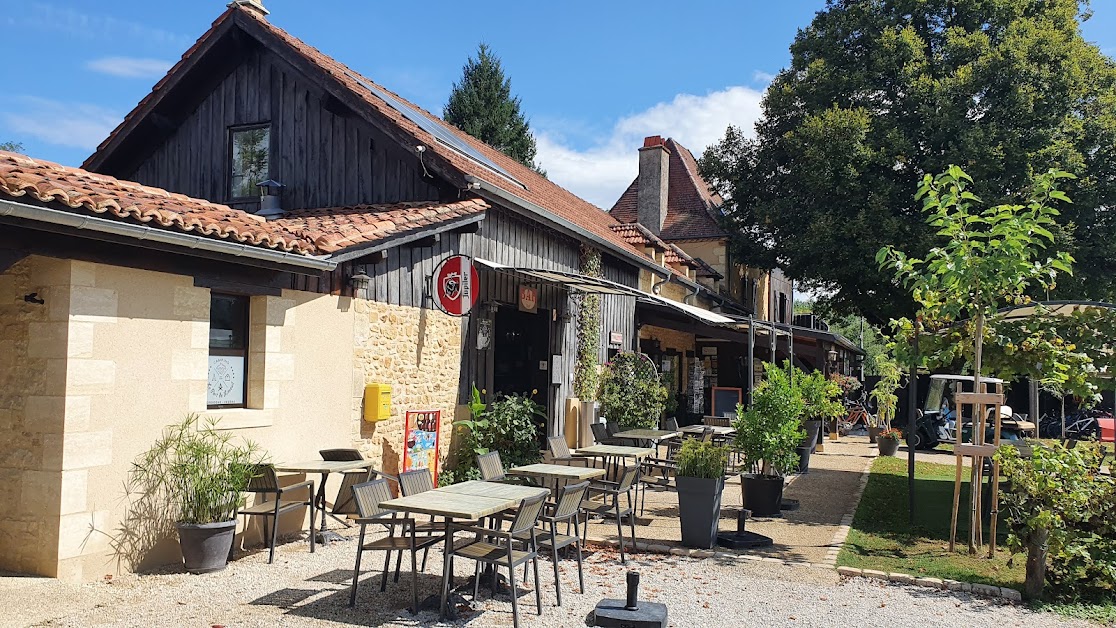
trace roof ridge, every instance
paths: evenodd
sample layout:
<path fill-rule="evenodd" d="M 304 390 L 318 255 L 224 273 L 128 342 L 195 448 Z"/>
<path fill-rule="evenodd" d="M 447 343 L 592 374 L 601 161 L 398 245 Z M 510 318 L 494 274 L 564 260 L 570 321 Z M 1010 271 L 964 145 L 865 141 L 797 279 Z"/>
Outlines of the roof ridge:
<path fill-rule="evenodd" d="M 718 217 L 713 213 L 711 185 L 701 177 L 700 173 L 691 169 L 690 164 L 692 163 L 696 167 L 700 167 L 691 151 L 686 147 L 678 142 L 671 136 L 665 141 L 676 148 L 684 168 L 691 182 L 705 206 L 706 211 L 722 231 L 724 230 Z"/>

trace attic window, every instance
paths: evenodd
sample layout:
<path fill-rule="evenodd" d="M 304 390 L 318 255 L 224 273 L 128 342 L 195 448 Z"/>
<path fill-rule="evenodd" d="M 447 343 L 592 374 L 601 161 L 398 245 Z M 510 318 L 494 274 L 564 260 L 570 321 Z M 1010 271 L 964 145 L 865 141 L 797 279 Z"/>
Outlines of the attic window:
<path fill-rule="evenodd" d="M 255 198 L 259 196 L 256 184 L 268 178 L 270 171 L 270 124 L 258 124 L 250 126 L 234 127 L 229 129 L 229 166 L 230 198 L 235 199 Z"/>

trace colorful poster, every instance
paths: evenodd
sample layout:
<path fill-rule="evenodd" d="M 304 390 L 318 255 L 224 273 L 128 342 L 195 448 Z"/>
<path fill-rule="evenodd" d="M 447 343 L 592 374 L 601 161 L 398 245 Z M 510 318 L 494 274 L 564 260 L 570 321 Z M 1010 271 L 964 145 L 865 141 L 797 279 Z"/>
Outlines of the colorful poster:
<path fill-rule="evenodd" d="M 437 466 L 440 424 L 440 410 L 429 410 L 425 411 L 406 411 L 405 438 L 403 458 L 403 471 L 426 468 L 430 470 L 436 487 L 438 480 L 438 470 Z"/>

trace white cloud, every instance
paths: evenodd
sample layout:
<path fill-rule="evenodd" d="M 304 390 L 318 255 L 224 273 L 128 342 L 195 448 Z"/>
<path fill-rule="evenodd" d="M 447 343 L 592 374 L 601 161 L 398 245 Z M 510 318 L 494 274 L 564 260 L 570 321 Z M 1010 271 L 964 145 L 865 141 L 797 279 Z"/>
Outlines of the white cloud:
<path fill-rule="evenodd" d="M 539 161 L 551 180 L 604 209 L 609 209 L 636 176 L 638 169 L 638 149 L 647 135 L 671 137 L 689 149 L 698 157 L 705 148 L 720 139 L 729 125 L 737 125 L 752 134 L 755 121 L 760 117 L 762 92 L 743 86 L 733 86 L 702 96 L 679 94 L 671 101 L 657 104 L 646 110 L 621 118 L 600 141 L 582 150 L 570 146 L 561 129 L 550 129 L 544 124 L 536 127 Z"/>
<path fill-rule="evenodd" d="M 93 150 L 122 119 L 122 115 L 100 106 L 84 103 L 67 103 L 31 96 L 22 96 L 15 99 L 16 107 L 2 114 L 5 125 L 20 136 L 31 136 L 51 144 L 74 147 L 87 150 Z"/>
<path fill-rule="evenodd" d="M 753 75 L 754 82 L 761 84 L 766 85 L 770 84 L 774 79 L 776 75 L 760 70 L 756 70 Z"/>
<path fill-rule="evenodd" d="M 160 59 L 117 56 L 110 56 L 92 60 L 87 63 L 86 67 L 96 72 L 126 78 L 161 78 L 174 63 Z"/>
<path fill-rule="evenodd" d="M 145 24 L 116 18 L 105 15 L 88 14 L 68 7 L 59 7 L 45 2 L 34 2 L 8 20 L 9 24 L 38 29 L 60 32 L 86 40 L 96 40 L 115 43 L 140 41 L 150 45 L 161 46 L 176 50 L 186 48 L 194 42 L 194 38 Z"/>

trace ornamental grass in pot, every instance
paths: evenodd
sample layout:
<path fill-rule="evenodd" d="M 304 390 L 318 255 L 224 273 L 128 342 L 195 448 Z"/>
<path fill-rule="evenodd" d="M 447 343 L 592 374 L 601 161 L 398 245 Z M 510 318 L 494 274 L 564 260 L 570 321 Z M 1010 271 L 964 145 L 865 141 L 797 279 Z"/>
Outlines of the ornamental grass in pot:
<path fill-rule="evenodd" d="M 752 511 L 754 516 L 774 516 L 780 513 L 784 476 L 797 469 L 799 462 L 797 449 L 807 434 L 801 429 L 801 419 L 806 406 L 802 397 L 795 388 L 788 372 L 772 364 L 765 364 L 766 379 L 754 390 L 752 407 L 748 410 L 741 404 L 737 406 L 737 415 L 732 424 L 737 433 L 733 444 L 743 455 L 748 464 L 752 465 L 754 473 L 741 475 L 744 508 Z"/>
<path fill-rule="evenodd" d="M 179 423 L 166 427 L 163 436 L 133 462 L 129 479 L 131 492 L 141 494 L 158 508 L 151 513 L 176 523 L 185 569 L 192 573 L 204 573 L 221 570 L 227 565 L 235 534 L 237 512 L 244 502 L 243 492 L 251 480 L 255 465 L 263 463 L 265 456 L 256 444 L 247 440 L 236 444 L 231 433 L 216 429 L 217 419 L 202 419 L 198 414 L 190 414 Z"/>
<path fill-rule="evenodd" d="M 698 439 L 692 438 L 685 440 L 677 455 L 676 485 L 678 496 L 682 544 L 691 547 L 709 549 L 715 545 L 717 539 L 725 468 L 727 461 L 727 448 L 709 443 L 703 443 Z"/>

